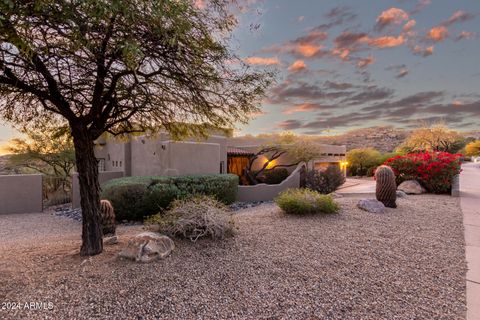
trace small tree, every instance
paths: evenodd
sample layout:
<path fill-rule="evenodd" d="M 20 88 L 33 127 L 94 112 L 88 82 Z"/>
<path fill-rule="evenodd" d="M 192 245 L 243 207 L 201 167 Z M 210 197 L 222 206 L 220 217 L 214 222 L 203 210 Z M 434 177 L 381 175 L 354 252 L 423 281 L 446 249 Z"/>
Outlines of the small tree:
<path fill-rule="evenodd" d="M 250 158 L 248 165 L 245 171 L 248 179 L 251 184 L 258 184 L 258 177 L 267 170 L 273 170 L 277 168 L 285 168 L 295 166 L 303 162 L 307 163 L 319 157 L 321 153 L 321 149 L 320 145 L 310 141 L 306 138 L 297 136 L 291 133 L 287 133 L 279 136 L 269 145 L 262 147 L 255 155 Z M 275 164 L 275 163 L 282 155 L 286 155 L 291 162 Z M 262 160 L 263 163 L 259 170 L 254 170 L 253 167 L 258 160 Z"/>
<path fill-rule="evenodd" d="M 458 132 L 451 130 L 442 122 L 438 122 L 431 125 L 424 123 L 417 129 L 416 128 L 397 150 L 401 153 L 419 152 L 430 151 L 440 151 L 452 153 L 455 153 L 464 147 L 464 139 Z"/>
<path fill-rule="evenodd" d="M 69 178 L 75 166 L 75 151 L 71 137 L 63 128 L 57 129 L 53 129 L 44 127 L 42 130 L 35 131 L 21 130 L 27 135 L 27 139 L 18 138 L 10 141 L 7 151 L 13 154 L 9 159 L 9 166 L 14 167 L 25 167 L 44 174 L 67 179 Z"/>
<path fill-rule="evenodd" d="M 368 169 L 375 166 L 379 165 L 382 158 L 380 152 L 372 148 L 356 148 L 358 149 L 353 149 L 347 152 L 346 159 L 349 165 L 349 169 L 351 174 L 356 175 L 362 175 L 360 176 L 366 175 Z"/>
<path fill-rule="evenodd" d="M 33 127 L 43 123 L 68 124 L 72 134 L 79 178 L 83 222 L 81 255 L 99 254 L 103 248 L 99 216 L 100 200 L 97 161 L 94 154 L 94 141 L 106 131 L 114 135 L 158 129 L 163 126 L 175 134 L 204 133 L 207 127 L 230 127 L 237 121 L 246 122 L 250 114 L 258 111 L 258 102 L 269 82 L 265 73 L 249 70 L 227 47 L 228 36 L 237 23 L 230 11 L 230 2 L 226 0 L 210 0 L 202 10 L 191 0 L 164 1 L 150 0 L 141 1 L 119 0 L 57 0 L 22 1 L 2 0 L 0 6 L 0 113 L 3 118 L 17 124 Z M 178 123 L 198 123 L 202 126 L 177 126 Z"/>
<path fill-rule="evenodd" d="M 476 140 L 469 143 L 465 146 L 465 155 L 468 156 L 480 156 L 480 140 Z"/>

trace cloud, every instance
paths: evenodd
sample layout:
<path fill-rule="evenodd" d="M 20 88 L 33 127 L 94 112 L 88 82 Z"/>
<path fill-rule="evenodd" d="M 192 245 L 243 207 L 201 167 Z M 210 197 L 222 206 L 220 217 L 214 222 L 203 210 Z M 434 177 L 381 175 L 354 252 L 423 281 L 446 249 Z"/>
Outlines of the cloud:
<path fill-rule="evenodd" d="M 256 65 L 268 65 L 266 66 L 274 65 L 278 65 L 280 64 L 280 60 L 276 57 L 259 57 L 253 56 L 251 57 L 245 58 L 244 60 L 247 64 Z"/>
<path fill-rule="evenodd" d="M 322 42 L 328 38 L 328 33 L 316 30 L 310 30 L 306 36 L 299 37 L 293 40 L 284 43 L 280 45 L 276 45 L 262 49 L 262 52 L 267 53 L 288 53 L 306 58 L 310 58 L 322 54 L 326 54 L 322 52 L 323 45 Z"/>
<path fill-rule="evenodd" d="M 459 11 L 454 12 L 450 18 L 442 23 L 443 26 L 449 26 L 453 24 L 465 22 L 474 18 L 474 15 L 471 14 L 463 11 L 461 10 L 457 10 Z"/>
<path fill-rule="evenodd" d="M 343 6 L 337 6 L 330 10 L 325 16 L 328 20 L 328 22 L 323 24 L 319 25 L 314 29 L 320 31 L 324 31 L 340 25 L 342 25 L 353 21 L 356 19 L 357 15 L 351 11 L 349 7 Z"/>
<path fill-rule="evenodd" d="M 367 34 L 365 33 L 354 33 L 347 31 L 343 32 L 333 40 L 336 48 L 348 48 L 349 50 L 353 50 L 359 45 L 366 42 L 369 39 Z"/>
<path fill-rule="evenodd" d="M 269 103 L 280 104 L 291 104 L 297 99 L 303 101 L 316 101 L 324 99 L 332 99 L 343 98 L 352 94 L 351 92 L 342 91 L 338 91 L 332 92 L 323 90 L 319 86 L 301 81 L 294 82 L 290 81 L 285 81 L 272 89 L 269 99 Z"/>
<path fill-rule="evenodd" d="M 286 108 L 281 112 L 284 114 L 288 114 L 286 115 L 302 112 L 316 111 L 320 111 L 329 109 L 333 109 L 339 107 L 336 105 L 327 105 L 315 103 L 301 103 L 299 104 L 295 104 L 292 106 Z"/>
<path fill-rule="evenodd" d="M 448 29 L 444 26 L 438 26 L 431 29 L 430 29 L 427 35 L 427 37 L 435 42 L 441 42 L 445 40 L 448 36 Z"/>
<path fill-rule="evenodd" d="M 403 30 L 405 32 L 410 32 L 416 24 L 416 21 L 412 19 L 413 20 L 410 20 L 404 25 Z"/>
<path fill-rule="evenodd" d="M 286 120 L 279 123 L 278 123 L 276 127 L 280 129 L 287 130 L 293 130 L 298 129 L 302 127 L 303 123 L 302 121 L 290 119 L 291 120 Z"/>
<path fill-rule="evenodd" d="M 411 48 L 412 53 L 416 55 L 420 55 L 424 57 L 426 57 L 432 55 L 434 52 L 434 46 L 424 47 L 418 46 L 420 45 L 416 45 Z"/>
<path fill-rule="evenodd" d="M 369 102 L 387 99 L 393 96 L 394 90 L 387 88 L 380 88 L 376 86 L 365 86 L 362 90 L 358 92 L 354 95 L 341 101 L 349 105 L 360 105 Z"/>
<path fill-rule="evenodd" d="M 292 72 L 296 72 L 301 71 L 306 69 L 307 67 L 304 61 L 302 60 L 297 60 L 291 64 L 288 68 L 288 71 Z"/>
<path fill-rule="evenodd" d="M 462 31 L 455 39 L 455 41 L 466 40 L 468 40 L 476 38 L 477 34 L 474 32 Z"/>
<path fill-rule="evenodd" d="M 407 74 L 408 76 L 409 71 L 406 65 L 404 64 L 400 64 L 402 65 L 393 65 L 385 68 L 385 70 L 394 71 L 396 75 L 395 74 L 395 78 L 399 79 L 405 77 Z"/>
<path fill-rule="evenodd" d="M 387 10 L 383 11 L 377 18 L 376 22 L 375 29 L 380 31 L 384 29 L 386 27 L 390 25 L 399 25 L 405 21 L 409 19 L 409 14 L 403 10 L 398 8 L 392 7 Z"/>
<path fill-rule="evenodd" d="M 375 58 L 371 55 L 366 58 L 359 58 L 356 64 L 357 67 L 361 69 L 366 67 L 374 63 L 375 62 Z"/>
<path fill-rule="evenodd" d="M 400 35 L 396 37 L 394 36 L 383 36 L 371 39 L 369 39 L 368 44 L 375 47 L 382 48 L 390 48 L 402 45 L 404 44 L 406 39 L 403 35 Z"/>
<path fill-rule="evenodd" d="M 407 74 L 408 76 L 409 70 L 406 68 L 401 68 L 398 72 L 396 76 L 394 77 L 398 79 L 405 77 Z"/>
<path fill-rule="evenodd" d="M 431 0 L 419 0 L 417 4 L 413 10 L 409 13 L 413 15 L 418 13 L 424 9 L 426 7 L 431 4 Z"/>
<path fill-rule="evenodd" d="M 350 83 L 341 83 L 329 81 L 328 80 L 324 82 L 324 87 L 328 89 L 340 90 L 344 90 L 348 89 L 353 88 L 356 86 Z"/>

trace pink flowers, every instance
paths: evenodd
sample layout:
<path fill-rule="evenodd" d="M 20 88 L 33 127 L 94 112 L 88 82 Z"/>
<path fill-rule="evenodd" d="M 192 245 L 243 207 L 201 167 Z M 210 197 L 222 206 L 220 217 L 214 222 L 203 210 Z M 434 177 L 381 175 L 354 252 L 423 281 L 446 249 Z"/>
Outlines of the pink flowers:
<path fill-rule="evenodd" d="M 383 165 L 391 166 L 397 178 L 397 183 L 412 179 L 418 180 L 428 191 L 435 193 L 446 193 L 450 191 L 453 177 L 461 172 L 459 157 L 460 159 L 461 154 L 452 154 L 444 152 L 426 152 L 422 153 L 413 153 L 402 156 L 396 156 L 387 160 Z"/>

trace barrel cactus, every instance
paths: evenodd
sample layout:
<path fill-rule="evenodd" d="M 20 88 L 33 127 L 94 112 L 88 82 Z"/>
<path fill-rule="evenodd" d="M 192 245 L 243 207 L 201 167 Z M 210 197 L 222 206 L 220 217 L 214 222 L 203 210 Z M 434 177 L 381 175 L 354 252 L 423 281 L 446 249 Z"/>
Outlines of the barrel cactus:
<path fill-rule="evenodd" d="M 115 219 L 115 215 L 113 207 L 111 203 L 107 200 L 101 200 L 100 205 L 100 219 L 102 228 L 102 232 L 104 236 L 111 235 L 115 235 L 116 229 Z"/>
<path fill-rule="evenodd" d="M 395 208 L 397 207 L 396 202 L 396 186 L 395 175 L 392 169 L 388 166 L 382 165 L 376 169 L 375 173 L 376 187 L 376 196 L 377 200 L 383 203 L 386 207 Z"/>

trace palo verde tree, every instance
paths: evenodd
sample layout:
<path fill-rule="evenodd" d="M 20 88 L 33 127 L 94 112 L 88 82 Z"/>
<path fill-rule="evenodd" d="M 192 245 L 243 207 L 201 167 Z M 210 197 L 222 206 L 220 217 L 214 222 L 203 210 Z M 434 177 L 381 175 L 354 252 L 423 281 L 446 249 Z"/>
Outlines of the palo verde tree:
<path fill-rule="evenodd" d="M 175 133 L 203 132 L 208 127 L 227 127 L 238 121 L 247 121 L 248 115 L 258 110 L 258 103 L 270 79 L 264 72 L 249 69 L 236 58 L 228 46 L 228 39 L 236 23 L 228 0 L 208 0 L 199 9 L 193 0 L 14 0 L 1 0 L 0 5 L 0 113 L 3 118 L 16 124 L 34 127 L 44 122 L 68 124 L 73 138 L 80 189 L 83 220 L 81 256 L 99 254 L 103 250 L 101 229 L 99 223 L 99 187 L 97 163 L 94 153 L 94 140 L 106 132 L 116 135 L 157 129 L 161 126 Z M 178 124 L 202 124 L 196 126 Z"/>

